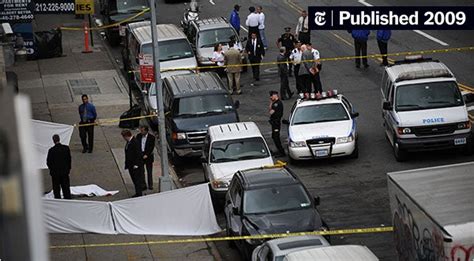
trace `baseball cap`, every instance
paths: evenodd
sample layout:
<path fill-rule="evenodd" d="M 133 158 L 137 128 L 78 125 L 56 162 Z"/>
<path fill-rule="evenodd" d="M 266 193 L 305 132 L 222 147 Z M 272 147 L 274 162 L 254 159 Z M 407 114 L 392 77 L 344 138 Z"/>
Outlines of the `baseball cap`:
<path fill-rule="evenodd" d="M 269 90 L 269 95 L 272 96 L 276 94 L 277 96 L 278 92 L 279 91 L 272 90 L 270 92 Z"/>

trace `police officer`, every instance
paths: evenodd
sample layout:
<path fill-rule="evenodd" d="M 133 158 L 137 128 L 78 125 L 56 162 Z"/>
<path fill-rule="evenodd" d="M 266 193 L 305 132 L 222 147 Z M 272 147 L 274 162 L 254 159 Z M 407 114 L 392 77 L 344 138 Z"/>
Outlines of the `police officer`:
<path fill-rule="evenodd" d="M 294 44 L 295 45 L 297 41 L 295 36 L 290 32 L 292 28 L 288 27 L 284 27 L 285 33 L 280 36 L 282 37 L 278 38 L 276 45 L 277 43 L 278 48 L 281 48 L 282 46 L 286 48 L 286 51 L 285 56 L 289 59 L 291 52 L 294 48 Z M 292 65 L 290 62 L 289 67 L 288 76 L 292 78 Z"/>
<path fill-rule="evenodd" d="M 269 92 L 270 96 L 270 100 L 271 100 L 269 108 L 270 119 L 269 121 L 271 125 L 272 131 L 272 138 L 279 153 L 275 155 L 277 157 L 286 155 L 285 151 L 282 146 L 280 138 L 281 121 L 283 114 L 283 104 L 280 99 L 277 91 L 273 90 Z"/>

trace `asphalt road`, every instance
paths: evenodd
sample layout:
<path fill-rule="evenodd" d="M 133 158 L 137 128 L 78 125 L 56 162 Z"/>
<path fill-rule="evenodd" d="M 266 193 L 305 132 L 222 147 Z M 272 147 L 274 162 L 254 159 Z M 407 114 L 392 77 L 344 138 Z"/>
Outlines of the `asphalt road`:
<path fill-rule="evenodd" d="M 320 213 L 331 229 L 368 227 L 384 225 L 391 226 L 391 220 L 386 179 L 387 172 L 472 161 L 474 156 L 466 156 L 452 151 L 412 154 L 409 161 L 401 163 L 395 161 L 391 147 L 385 137 L 382 126 L 380 92 L 379 87 L 383 70 L 376 60 L 369 60 L 369 69 L 356 69 L 353 61 L 342 61 L 326 62 L 321 73 L 323 89 L 337 89 L 349 99 L 360 113 L 358 120 L 360 154 L 358 159 L 337 159 L 310 161 L 290 167 L 298 174 L 312 194 L 321 196 Z M 277 55 L 276 40 L 286 26 L 295 27 L 300 8 L 305 8 L 309 5 L 359 5 L 375 3 L 379 5 L 424 5 L 426 1 L 399 1 L 391 0 L 343 1 L 339 0 L 309 1 L 296 0 L 291 2 L 286 0 L 266 1 L 240 0 L 236 1 L 218 0 L 200 0 L 201 17 L 223 16 L 228 17 L 235 3 L 242 5 L 240 17 L 244 25 L 248 6 L 261 4 L 266 14 L 266 33 L 270 46 L 264 61 L 275 61 Z M 268 90 L 279 89 L 275 67 L 261 67 L 263 74 L 260 82 L 254 86 L 250 86 L 252 76 L 248 73 L 243 76 L 243 95 L 235 96 L 241 103 L 239 114 L 242 121 L 255 121 L 273 148 L 270 136 L 270 127 L 267 121 Z M 457 31 L 429 31 L 425 32 L 403 31 L 394 31 L 389 46 L 389 52 L 425 50 L 457 47 L 474 46 L 474 37 L 473 32 Z M 323 58 L 346 56 L 353 56 L 352 38 L 346 31 L 312 31 L 312 44 L 320 51 Z M 332 244 L 359 244 L 368 246 L 381 260 L 396 260 L 392 233 L 353 235 L 332 237 Z M 474 52 L 452 52 L 429 56 L 443 61 L 455 74 L 459 82 L 468 86 L 474 86 Z M 179 24 L 184 8 L 184 3 L 166 4 L 160 0 L 158 8 L 158 22 Z M 185 184 L 190 185 L 204 182 L 203 175 L 199 160 L 195 159 L 176 169 Z M 239 260 L 240 256 L 236 250 L 229 248 L 225 242 L 216 242 L 218 249 L 224 260 Z M 379 53 L 373 31 L 369 40 L 369 54 Z M 472 4 L 468 1 L 430 1 L 431 5 Z M 120 48 L 113 48 L 115 58 L 120 61 Z M 283 102 L 287 110 L 294 103 L 295 99 Z M 219 221 L 224 228 L 224 216 L 218 212 Z M 290 78 L 290 85 L 294 90 L 294 79 Z M 287 140 L 285 131 L 281 140 Z"/>

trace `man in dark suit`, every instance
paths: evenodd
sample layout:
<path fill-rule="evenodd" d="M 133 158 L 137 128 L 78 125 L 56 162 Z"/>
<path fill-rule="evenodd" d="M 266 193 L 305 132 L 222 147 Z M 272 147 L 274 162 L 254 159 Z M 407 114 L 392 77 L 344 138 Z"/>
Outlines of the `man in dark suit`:
<path fill-rule="evenodd" d="M 141 149 L 143 161 L 146 169 L 147 175 L 148 189 L 153 191 L 153 171 L 154 153 L 153 153 L 155 146 L 155 136 L 149 133 L 149 128 L 146 126 L 140 126 L 140 133 L 136 135 L 136 139 L 141 145 Z"/>
<path fill-rule="evenodd" d="M 140 143 L 133 136 L 130 130 L 123 130 L 121 134 L 125 141 L 127 142 L 125 148 L 125 169 L 128 170 L 135 188 L 135 195 L 132 197 L 137 197 L 142 196 L 142 192 L 144 187 L 146 186 L 144 178 L 144 174 L 142 153 L 140 147 Z"/>
<path fill-rule="evenodd" d="M 261 62 L 265 54 L 265 50 L 262 41 L 258 38 L 256 33 L 252 33 L 251 35 L 251 39 L 248 40 L 246 44 L 246 52 L 248 53 L 248 57 L 251 64 L 257 64 Z M 252 68 L 254 80 L 259 81 L 260 71 L 260 65 L 251 65 Z"/>
<path fill-rule="evenodd" d="M 52 179 L 52 184 L 53 188 L 54 198 L 61 199 L 61 189 L 65 199 L 71 199 L 70 184 L 69 175 L 71 167 L 71 156 L 69 147 L 60 143 L 60 139 L 59 135 L 55 134 L 52 138 L 55 145 L 49 149 L 47 157 L 47 165 L 51 175 Z"/>

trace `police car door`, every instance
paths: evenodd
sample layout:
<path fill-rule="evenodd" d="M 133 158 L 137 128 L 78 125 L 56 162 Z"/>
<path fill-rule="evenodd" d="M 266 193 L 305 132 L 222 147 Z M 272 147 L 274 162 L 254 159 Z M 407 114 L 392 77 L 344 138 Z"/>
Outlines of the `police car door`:
<path fill-rule="evenodd" d="M 388 138 L 393 145 L 394 141 L 393 139 L 395 134 L 395 130 L 397 129 L 397 123 L 395 119 L 394 104 L 394 98 L 395 88 L 394 84 L 390 81 L 387 81 L 388 88 L 387 89 L 387 95 L 388 93 L 387 101 L 391 104 L 392 108 L 389 110 L 383 110 L 384 118 L 384 125 L 386 134 Z"/>

